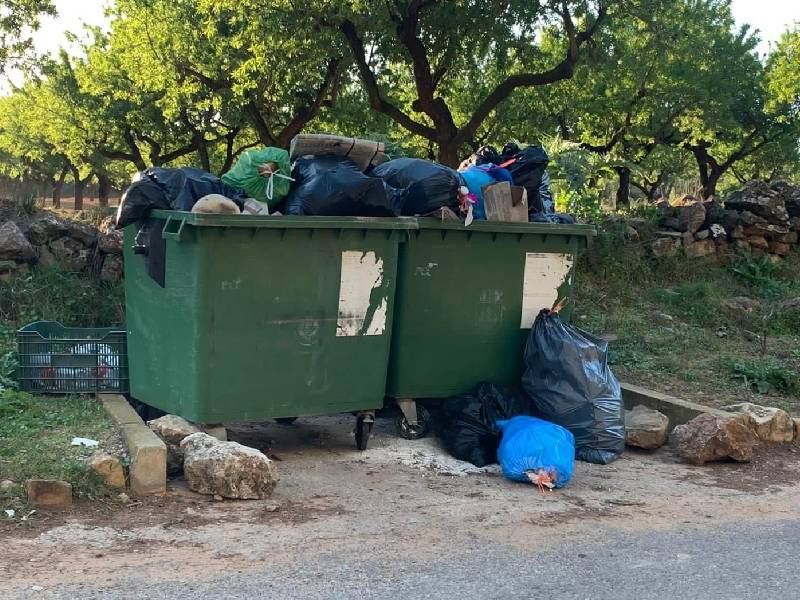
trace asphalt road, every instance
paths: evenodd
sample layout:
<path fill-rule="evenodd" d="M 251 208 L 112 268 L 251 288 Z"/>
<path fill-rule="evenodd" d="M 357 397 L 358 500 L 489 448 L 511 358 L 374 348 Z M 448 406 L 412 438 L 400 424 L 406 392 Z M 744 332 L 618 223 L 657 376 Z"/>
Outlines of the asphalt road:
<path fill-rule="evenodd" d="M 164 582 L 151 586 L 141 582 L 115 582 L 113 588 L 102 590 L 76 586 L 56 592 L 30 593 L 26 597 L 137 599 L 206 598 L 246 599 L 261 598 L 366 598 L 493 599 L 524 598 L 641 600 L 654 599 L 787 599 L 800 597 L 800 571 L 797 561 L 800 550 L 800 519 L 742 523 L 711 524 L 701 527 L 676 525 L 669 530 L 628 533 L 597 529 L 597 539 L 550 544 L 546 551 L 537 551 L 537 539 L 530 539 L 530 551 L 503 544 L 501 539 L 485 547 L 441 548 L 438 560 L 416 560 L 412 555 L 378 560 L 351 551 L 317 554 L 313 560 L 275 569 L 268 566 L 202 583 Z"/>

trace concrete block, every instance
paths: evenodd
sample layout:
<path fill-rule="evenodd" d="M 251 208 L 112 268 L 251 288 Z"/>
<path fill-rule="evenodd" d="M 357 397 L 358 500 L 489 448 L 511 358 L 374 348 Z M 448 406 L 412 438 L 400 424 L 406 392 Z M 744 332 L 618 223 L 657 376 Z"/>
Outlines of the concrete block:
<path fill-rule="evenodd" d="M 97 394 L 98 398 L 111 418 L 118 426 L 122 426 L 130 424 L 143 424 L 142 420 L 133 408 L 123 396 L 118 394 Z"/>
<path fill-rule="evenodd" d="M 126 441 L 130 458 L 129 477 L 131 493 L 138 496 L 160 494 L 166 492 L 166 479 L 167 449 L 163 441 L 140 420 L 139 424 L 128 424 L 122 426 L 122 431 Z"/>
<path fill-rule="evenodd" d="M 45 508 L 65 508 L 72 505 L 72 486 L 70 483 L 58 480 L 50 480 L 32 479 L 27 482 L 27 497 L 29 502 L 35 506 Z"/>
<path fill-rule="evenodd" d="M 627 410 L 631 410 L 637 405 L 643 405 L 658 411 L 667 416 L 671 427 L 687 423 L 699 415 L 704 413 L 729 418 L 731 414 L 715 408 L 705 406 L 627 383 L 621 382 L 622 396 L 624 405 Z"/>

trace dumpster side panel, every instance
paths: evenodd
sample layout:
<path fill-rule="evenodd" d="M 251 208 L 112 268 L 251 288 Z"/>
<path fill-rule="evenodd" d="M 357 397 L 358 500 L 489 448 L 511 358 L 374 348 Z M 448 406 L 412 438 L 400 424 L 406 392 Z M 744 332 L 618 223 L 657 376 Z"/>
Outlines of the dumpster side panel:
<path fill-rule="evenodd" d="M 192 400 L 198 393 L 196 362 L 192 359 L 197 347 L 199 306 L 197 297 L 199 256 L 193 243 L 178 244 L 168 241 L 164 288 L 155 282 L 146 272 L 144 256 L 133 254 L 132 247 L 137 227 L 131 226 L 125 229 L 125 272 L 126 316 L 131 394 L 137 399 L 169 413 L 187 415 L 191 413 Z"/>
<path fill-rule="evenodd" d="M 202 294 L 205 304 L 202 314 L 205 331 L 198 361 L 203 365 L 197 410 L 202 420 L 240 420 L 325 414 L 378 408 L 383 404 L 395 284 L 398 240 L 387 231 L 330 230 L 237 230 L 209 228 L 199 230 L 213 266 L 206 269 L 207 282 Z"/>
<path fill-rule="evenodd" d="M 574 274 L 575 256 L 584 239 L 581 235 L 529 234 L 427 228 L 415 233 L 409 243 L 402 246 L 398 274 L 398 292 L 387 388 L 389 395 L 398 398 L 441 398 L 465 392 L 482 380 L 518 386 L 523 369 L 523 349 L 534 318 L 541 308 L 551 307 L 557 299 L 570 295 Z"/>

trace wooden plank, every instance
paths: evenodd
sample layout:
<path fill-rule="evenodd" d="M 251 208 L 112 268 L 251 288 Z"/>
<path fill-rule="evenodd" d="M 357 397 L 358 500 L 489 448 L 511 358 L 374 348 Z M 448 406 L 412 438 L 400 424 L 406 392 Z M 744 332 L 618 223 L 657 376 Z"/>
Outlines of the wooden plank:
<path fill-rule="evenodd" d="M 453 221 L 460 221 L 462 220 L 453 210 L 446 206 L 443 206 L 430 213 L 424 216 L 436 218 L 443 222 L 448 220 Z"/>
<path fill-rule="evenodd" d="M 484 204 L 487 220 L 491 221 L 512 222 L 528 222 L 528 215 L 527 194 L 524 188 L 513 186 L 508 182 L 499 182 L 482 187 Z"/>
<path fill-rule="evenodd" d="M 384 143 L 352 137 L 347 137 L 324 134 L 299 134 L 292 139 L 290 146 L 290 159 L 294 160 L 300 157 L 310 155 L 320 156 L 331 155 L 351 159 L 364 171 L 370 164 L 380 164 L 385 157 L 385 148 Z"/>

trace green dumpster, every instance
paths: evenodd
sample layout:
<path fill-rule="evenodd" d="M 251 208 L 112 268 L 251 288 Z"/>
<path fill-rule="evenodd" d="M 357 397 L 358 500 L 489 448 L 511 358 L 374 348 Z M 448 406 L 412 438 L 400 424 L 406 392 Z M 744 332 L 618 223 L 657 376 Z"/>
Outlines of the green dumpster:
<path fill-rule="evenodd" d="M 127 227 L 125 234 L 125 278 L 130 389 L 132 396 L 145 404 L 199 423 L 247 421 L 348 412 L 361 413 L 356 433 L 360 448 L 366 444 L 374 410 L 383 404 L 393 318 L 398 246 L 417 225 L 414 219 L 385 219 L 346 217 L 280 217 L 197 214 L 173 211 L 153 211 L 145 227 Z"/>
<path fill-rule="evenodd" d="M 419 227 L 400 251 L 395 312 L 386 394 L 398 400 L 404 415 L 398 419 L 399 434 L 409 438 L 420 437 L 427 432 L 427 425 L 413 400 L 443 398 L 465 392 L 481 381 L 518 385 L 523 369 L 523 348 L 533 322 L 540 309 L 552 307 L 556 300 L 569 296 L 573 283 L 576 254 L 595 235 L 593 226 L 476 221 L 466 228 L 462 223 L 419 218 Z"/>

